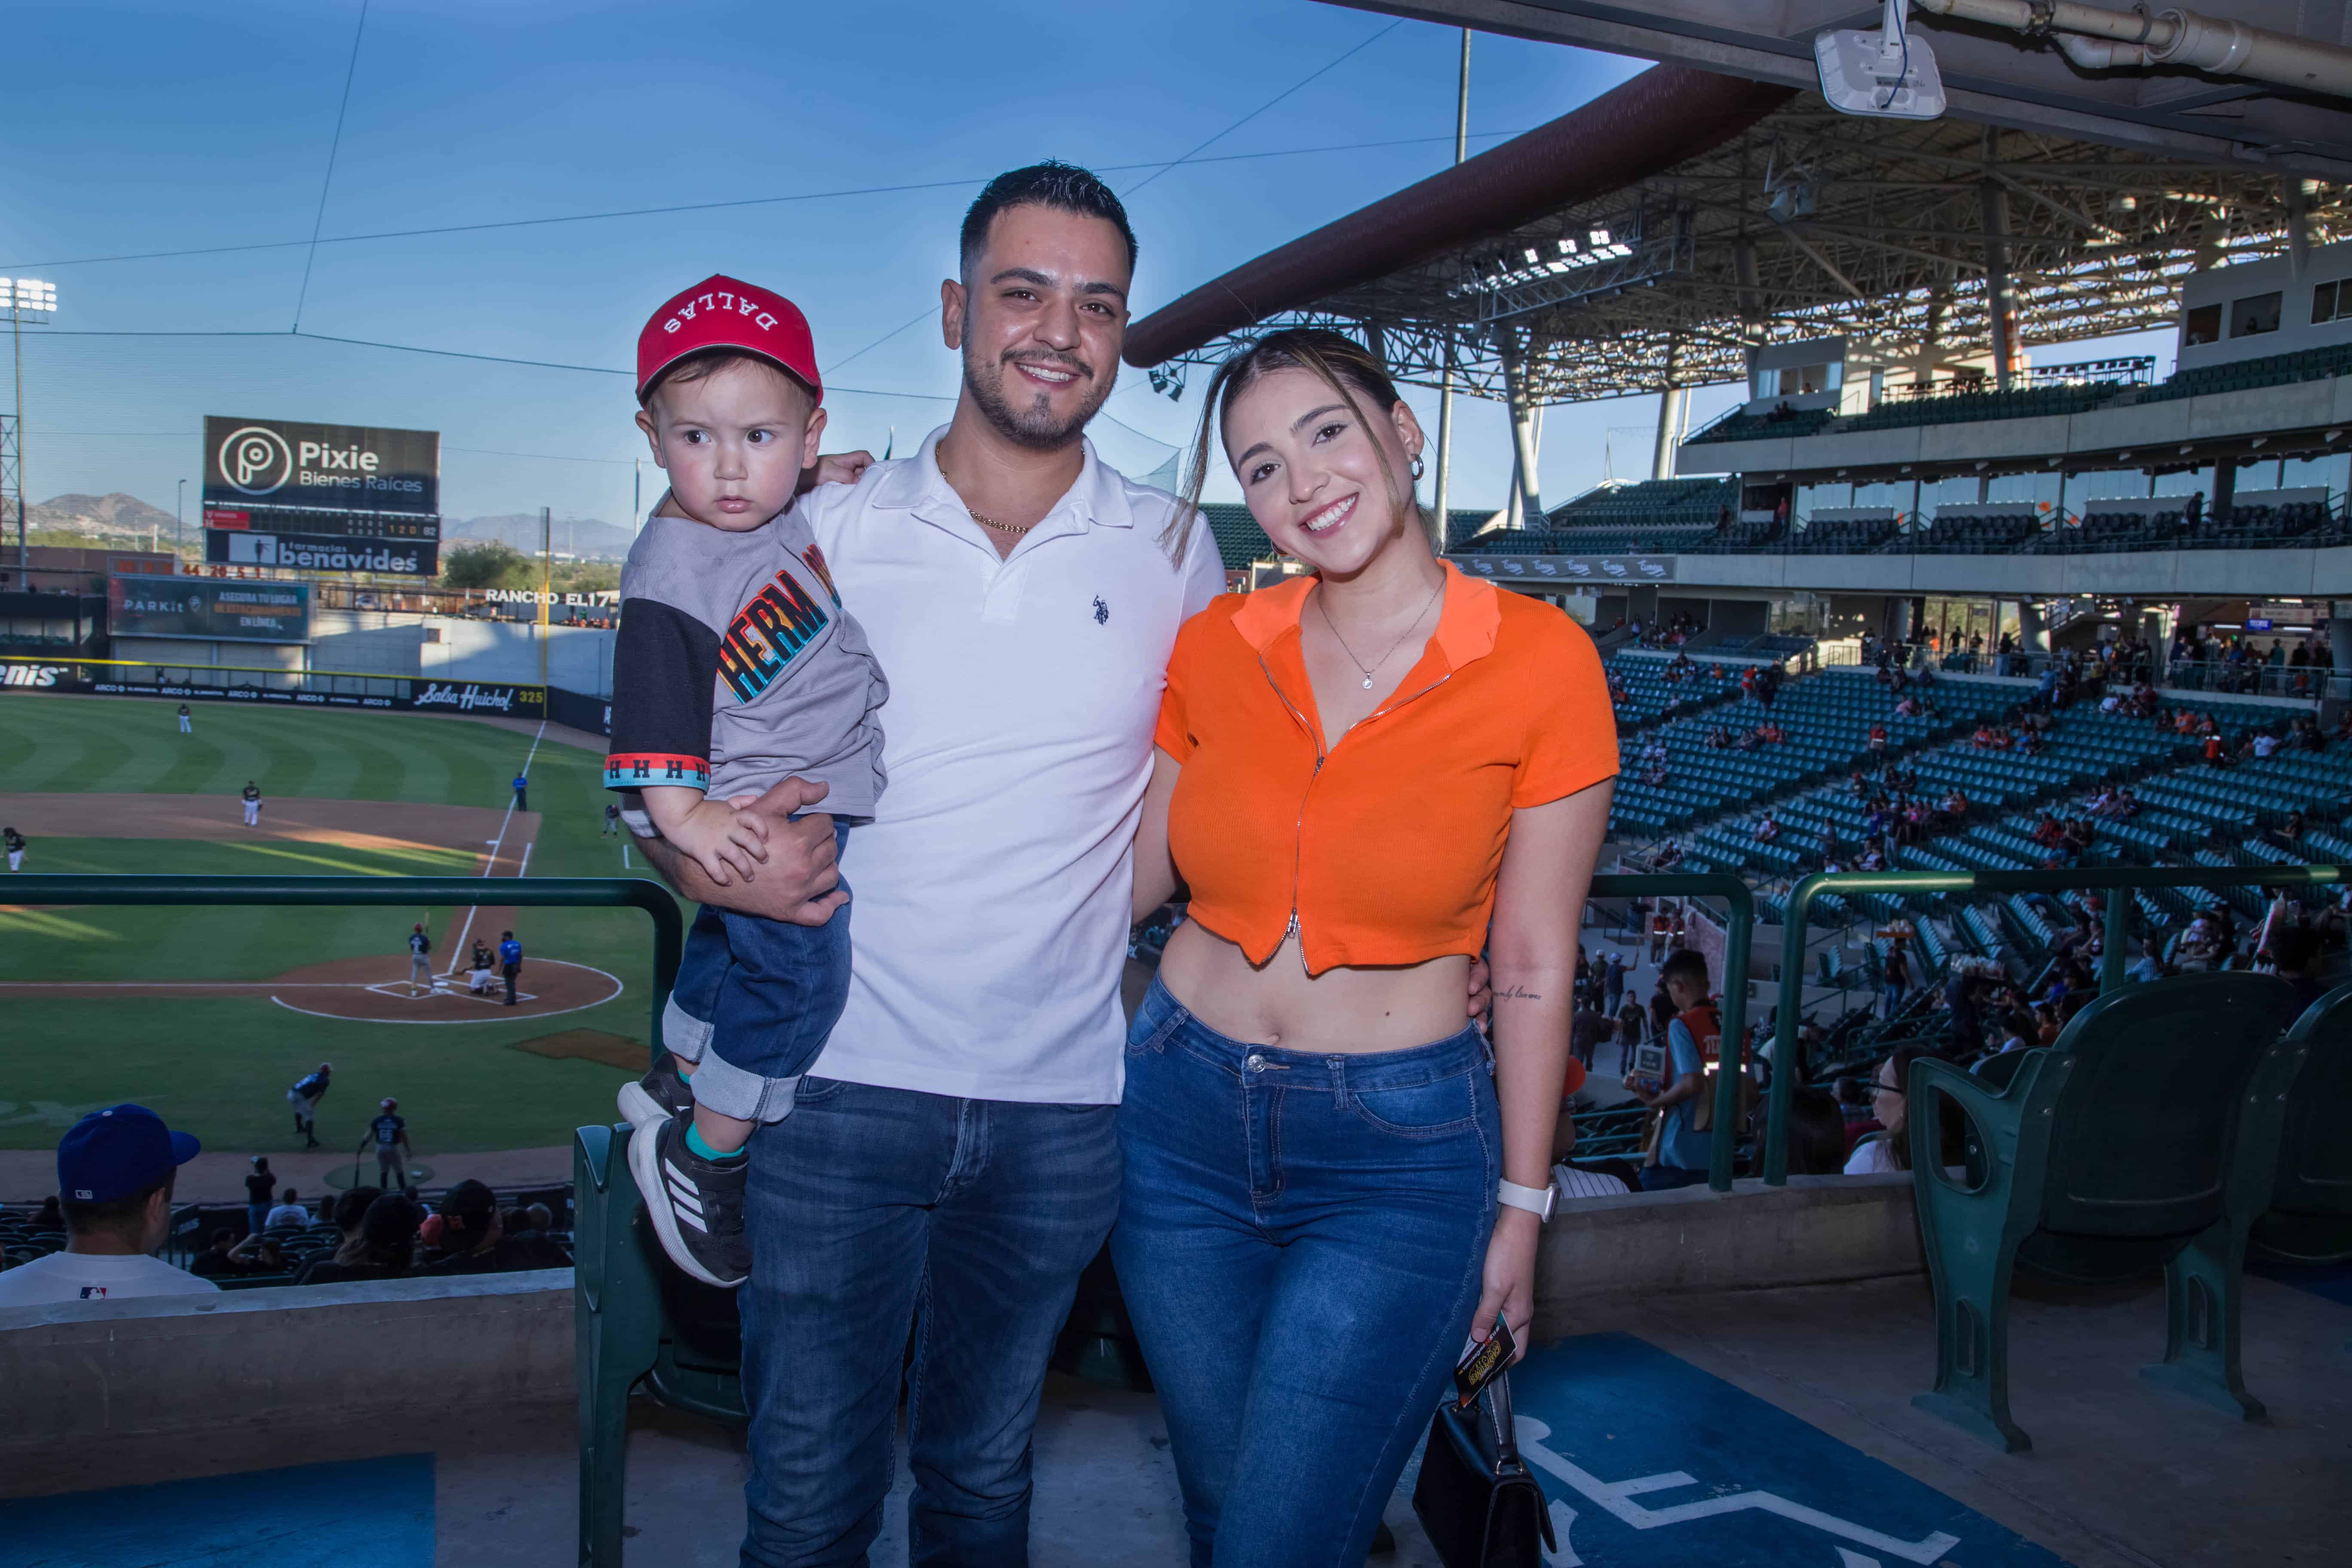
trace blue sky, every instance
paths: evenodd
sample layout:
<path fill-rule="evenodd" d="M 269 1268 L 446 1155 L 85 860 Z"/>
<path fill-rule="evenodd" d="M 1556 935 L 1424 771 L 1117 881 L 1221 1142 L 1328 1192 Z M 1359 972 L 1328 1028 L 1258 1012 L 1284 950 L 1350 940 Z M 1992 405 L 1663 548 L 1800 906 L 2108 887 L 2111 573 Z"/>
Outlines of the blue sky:
<path fill-rule="evenodd" d="M 626 367 L 643 315 L 669 293 L 716 270 L 772 283 L 807 309 L 827 368 L 934 303 L 962 208 L 988 174 L 1049 155 L 1106 167 L 1171 160 L 1390 25 L 1391 19 L 1306 0 L 1171 0 L 869 7 L 377 0 L 370 6 L 320 232 L 335 235 L 945 181 L 940 187 L 735 209 L 319 247 L 301 309 L 306 331 L 570 363 Z M 306 248 L 63 266 L 78 257 L 293 240 L 310 235 L 359 7 L 356 0 L 242 0 L 218 6 L 89 1 L 17 13 L 9 26 L 19 70 L 0 107 L 0 268 L 54 279 L 63 309 L 26 351 L 29 493 L 126 490 L 168 509 L 198 461 L 202 415 L 298 416 L 442 430 L 446 510 L 459 516 L 551 506 L 620 521 L 638 447 L 625 378 L 485 364 L 270 337 L 95 337 L 73 332 L 286 332 L 302 289 Z M 1143 312 L 1234 264 L 1436 169 L 1450 158 L 1456 33 L 1408 22 L 1210 148 L 1204 157 L 1425 138 L 1420 144 L 1181 166 L 1141 186 L 1130 205 L 1143 246 L 1135 304 Z M 1571 109 L 1637 68 L 1618 58 L 1481 37 L 1474 47 L 1473 132 L 1519 132 Z M 951 397 L 956 366 L 927 321 L 830 374 L 839 386 Z M 1129 372 L 1099 444 L 1123 466 L 1146 471 L 1189 432 L 1198 399 L 1173 405 Z M 946 402 L 842 393 L 830 397 L 835 442 L 903 447 L 945 415 Z M 1509 458 L 1499 414 L 1470 405 L 1455 494 L 1500 502 Z M 1555 433 L 1555 496 L 1586 468 Z M 1150 169 L 1108 174 L 1124 191 Z"/>
<path fill-rule="evenodd" d="M 306 332 L 588 366 L 627 367 L 645 313 L 684 285 L 719 270 L 779 287 L 809 311 L 831 390 L 831 447 L 909 445 L 947 413 L 957 374 L 930 319 L 856 354 L 935 302 L 962 209 L 989 174 L 1050 155 L 1090 164 L 1126 192 L 1143 247 L 1134 301 L 1139 315 L 1249 258 L 1438 169 L 1450 160 L 1458 33 L 1307 0 L 1030 0 L 1023 5 L 817 6 L 604 0 L 376 0 L 369 8 L 323 215 L 318 207 L 360 0 L 233 0 L 227 5 L 85 0 L 13 15 L 11 89 L 0 102 L 0 270 L 55 280 L 63 304 L 52 328 L 26 334 L 29 494 L 125 490 L 167 509 L 197 469 L 205 413 L 423 427 L 444 433 L 444 510 L 460 516 L 537 509 L 625 520 L 638 441 L 626 378 L 327 344 L 287 336 L 298 309 Z M 1635 72 L 1640 61 L 1480 35 L 1473 47 L 1473 151 L 1566 112 Z M 1544 431 L 1543 490 L 1556 503 L 1614 472 L 1645 478 L 1654 397 L 1551 411 Z M 1129 371 L 1096 433 L 1108 458 L 1142 474 L 1190 435 L 1198 396 L 1174 405 Z M 1458 403 L 1455 504 L 1501 504 L 1509 467 L 1507 426 L 1494 404 Z M 303 241 L 383 231 L 854 190 L 869 194 L 656 216 L 317 246 Z M 1367 39 L 1362 49 L 1180 167 L 1146 176 Z M 279 247 L 117 262 L 79 258 L 257 243 Z M 1727 388 L 1696 397 L 1694 424 L 1729 401 Z"/>

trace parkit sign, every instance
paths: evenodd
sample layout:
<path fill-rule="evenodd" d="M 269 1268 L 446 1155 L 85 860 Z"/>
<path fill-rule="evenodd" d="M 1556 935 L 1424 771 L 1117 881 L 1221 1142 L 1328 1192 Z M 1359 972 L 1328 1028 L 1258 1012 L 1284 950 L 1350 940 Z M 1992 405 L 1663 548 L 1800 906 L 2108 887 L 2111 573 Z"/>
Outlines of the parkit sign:
<path fill-rule="evenodd" d="M 310 584 L 300 583 L 228 581 L 133 574 L 109 578 L 109 630 L 112 637 L 149 637 L 289 644 L 308 643 Z"/>
<path fill-rule="evenodd" d="M 1557 582 L 1566 584 L 1633 584 L 1671 582 L 1675 578 L 1676 558 L 1668 555 L 1509 555 L 1506 556 L 1451 556 L 1461 570 L 1486 578 L 1506 581 Z"/>

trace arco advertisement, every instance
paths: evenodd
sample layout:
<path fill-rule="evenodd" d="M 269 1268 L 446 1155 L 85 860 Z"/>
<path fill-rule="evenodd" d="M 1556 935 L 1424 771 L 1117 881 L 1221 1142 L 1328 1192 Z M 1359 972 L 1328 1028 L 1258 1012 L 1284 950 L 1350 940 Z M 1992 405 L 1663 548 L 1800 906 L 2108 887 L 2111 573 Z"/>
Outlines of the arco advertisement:
<path fill-rule="evenodd" d="M 100 660 L 78 661 L 0 658 L 0 696 L 44 694 L 149 697 L 178 701 L 219 701 L 295 708 L 331 708 L 447 713 L 538 720 L 549 717 L 547 689 L 537 686 L 317 671 L 246 669 Z"/>

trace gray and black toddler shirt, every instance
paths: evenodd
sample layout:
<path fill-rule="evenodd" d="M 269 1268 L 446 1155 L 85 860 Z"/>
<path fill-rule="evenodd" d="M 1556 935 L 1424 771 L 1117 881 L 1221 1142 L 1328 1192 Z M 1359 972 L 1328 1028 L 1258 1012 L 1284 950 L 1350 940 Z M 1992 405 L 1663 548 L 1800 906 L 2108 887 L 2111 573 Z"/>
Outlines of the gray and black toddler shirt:
<path fill-rule="evenodd" d="M 845 818 L 871 817 L 884 782 L 878 715 L 888 690 L 862 629 L 844 608 L 809 525 L 797 509 L 789 509 L 756 530 L 734 533 L 680 517 L 649 516 L 624 566 L 604 787 L 627 792 L 662 784 L 694 787 L 718 797 L 761 792 L 794 774 L 826 783 L 830 793 L 815 808 Z"/>

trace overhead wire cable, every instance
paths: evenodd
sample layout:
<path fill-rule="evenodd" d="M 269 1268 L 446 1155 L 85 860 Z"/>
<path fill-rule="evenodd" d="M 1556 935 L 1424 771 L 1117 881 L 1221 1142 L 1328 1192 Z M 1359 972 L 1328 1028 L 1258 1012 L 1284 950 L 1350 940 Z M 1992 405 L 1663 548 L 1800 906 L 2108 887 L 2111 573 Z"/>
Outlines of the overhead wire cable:
<path fill-rule="evenodd" d="M 79 266 L 235 254 L 495 231 L 590 222 L 669 216 L 973 186 L 985 184 L 987 176 L 840 188 L 751 198 L 559 215 L 289 239 L 2 263 L 0 268 L 20 271 Z M 1192 166 L 1393 148 L 1451 141 L 1451 137 L 1412 137 L 1368 142 L 1200 156 L 1188 160 Z M 1173 167 L 1169 162 L 1103 165 L 1097 173 L 1108 174 Z M 1505 138 L 1523 133 L 1519 131 L 1473 132 L 1472 140 Z"/>
<path fill-rule="evenodd" d="M 319 238 L 329 197 L 366 21 L 369 0 L 361 0 L 361 5 L 322 182 L 302 277 L 290 330 L 299 332 L 309 284 L 311 279 Z"/>
<path fill-rule="evenodd" d="M 1286 100 L 1403 25 L 1402 17 L 1393 21 L 1215 133 L 1177 159 L 1164 164 L 1121 194 L 1124 200 L 1170 170 L 1188 163 L 1205 149 Z"/>
<path fill-rule="evenodd" d="M 1122 201 L 1170 170 L 1189 162 L 1209 146 L 1285 100 L 1402 25 L 1402 18 L 1391 23 L 1193 147 L 1185 153 L 1154 168 L 1154 172 L 1119 194 Z M 822 373 L 828 376 L 842 367 L 903 333 L 931 313 L 928 306 L 900 325 L 828 367 Z"/>

